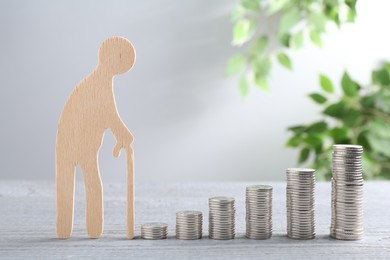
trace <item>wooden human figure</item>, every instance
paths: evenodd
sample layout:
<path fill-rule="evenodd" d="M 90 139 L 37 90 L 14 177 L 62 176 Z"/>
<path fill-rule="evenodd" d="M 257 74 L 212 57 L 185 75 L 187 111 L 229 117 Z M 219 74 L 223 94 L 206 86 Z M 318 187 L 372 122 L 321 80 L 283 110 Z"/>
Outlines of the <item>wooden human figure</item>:
<path fill-rule="evenodd" d="M 94 71 L 80 82 L 75 88 L 69 97 L 62 112 L 58 125 L 56 145 L 56 229 L 58 238 L 67 238 L 71 236 L 73 225 L 75 174 L 75 167 L 79 164 L 84 177 L 86 200 L 86 225 L 88 235 L 93 238 L 98 238 L 103 232 L 103 195 L 98 163 L 98 153 L 101 146 L 104 133 L 108 127 L 117 141 L 113 151 L 113 156 L 118 157 L 122 148 L 126 149 L 127 159 L 127 237 L 132 239 L 134 235 L 134 196 L 133 153 L 131 145 L 133 141 L 133 137 L 118 114 L 113 91 L 113 76 L 127 72 L 131 69 L 135 61 L 135 51 L 133 46 L 127 39 L 120 37 L 113 37 L 104 41 L 98 51 L 98 64 Z"/>

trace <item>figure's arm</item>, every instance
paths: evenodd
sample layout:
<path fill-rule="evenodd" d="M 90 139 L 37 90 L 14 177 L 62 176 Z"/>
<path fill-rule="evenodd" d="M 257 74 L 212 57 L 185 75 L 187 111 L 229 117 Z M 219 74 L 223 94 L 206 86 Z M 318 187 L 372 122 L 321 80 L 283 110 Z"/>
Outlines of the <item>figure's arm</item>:
<path fill-rule="evenodd" d="M 116 144 L 113 151 L 113 156 L 118 157 L 122 148 L 124 148 L 128 150 L 131 150 L 131 144 L 133 141 L 133 137 L 121 118 L 120 117 L 118 113 L 114 113 L 117 115 L 113 116 L 113 120 L 111 124 L 110 129 L 116 140 Z"/>

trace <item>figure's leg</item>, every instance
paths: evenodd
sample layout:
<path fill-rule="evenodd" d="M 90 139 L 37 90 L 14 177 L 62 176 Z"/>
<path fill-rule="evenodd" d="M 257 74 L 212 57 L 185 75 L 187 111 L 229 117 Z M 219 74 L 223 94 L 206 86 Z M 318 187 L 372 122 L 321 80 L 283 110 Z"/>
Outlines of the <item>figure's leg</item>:
<path fill-rule="evenodd" d="M 57 158 L 56 163 L 56 228 L 57 236 L 64 239 L 69 238 L 72 232 L 73 225 L 74 199 L 75 172 L 75 166 L 71 163 L 60 161 Z"/>
<path fill-rule="evenodd" d="M 99 171 L 97 157 L 87 162 L 80 164 L 83 173 L 85 185 L 86 201 L 86 218 L 87 232 L 90 237 L 94 238 L 98 238 L 102 234 L 103 228 L 103 200 L 102 185 L 100 176 Z M 96 155 L 93 156 L 96 157 Z"/>

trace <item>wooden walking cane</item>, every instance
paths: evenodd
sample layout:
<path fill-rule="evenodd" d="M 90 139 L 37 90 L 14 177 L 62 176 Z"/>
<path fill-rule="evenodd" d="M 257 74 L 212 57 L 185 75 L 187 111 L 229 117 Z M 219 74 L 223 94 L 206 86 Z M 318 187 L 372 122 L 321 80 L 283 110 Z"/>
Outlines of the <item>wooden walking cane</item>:
<path fill-rule="evenodd" d="M 127 172 L 127 208 L 126 212 L 127 218 L 127 236 L 130 240 L 134 238 L 134 220 L 135 216 L 134 197 L 135 190 L 134 189 L 134 158 L 133 149 L 130 147 L 126 148 L 127 166 L 126 164 Z"/>

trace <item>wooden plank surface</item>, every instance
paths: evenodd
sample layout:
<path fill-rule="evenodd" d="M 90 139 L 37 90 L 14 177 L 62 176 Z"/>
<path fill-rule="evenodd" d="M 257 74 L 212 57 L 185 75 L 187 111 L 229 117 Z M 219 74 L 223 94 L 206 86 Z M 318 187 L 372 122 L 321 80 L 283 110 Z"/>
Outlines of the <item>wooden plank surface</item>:
<path fill-rule="evenodd" d="M 30 182 L 0 181 L 0 258 L 26 258 L 30 259 L 45 258 L 106 258 L 110 257 L 174 259 L 197 258 L 225 259 L 236 258 L 304 258 L 368 258 L 390 258 L 390 182 L 365 182 L 365 238 L 361 241 L 338 241 L 329 238 L 330 212 L 330 183 L 317 183 L 316 192 L 316 207 L 317 239 L 305 241 L 293 240 L 286 237 L 285 183 L 262 183 L 274 186 L 273 206 L 274 234 L 271 239 L 258 241 L 244 238 L 245 224 L 245 186 L 251 183 L 136 183 L 135 240 L 126 240 L 126 183 L 104 183 L 105 228 L 102 237 L 98 239 L 89 239 L 85 230 L 85 204 L 83 184 L 78 182 L 76 186 L 75 215 L 74 232 L 71 238 L 67 240 L 56 239 L 55 226 L 55 184 L 47 182 Z M 207 198 L 216 195 L 235 196 L 237 209 L 236 222 L 236 239 L 227 241 L 211 240 L 207 238 L 208 221 Z M 192 241 L 183 241 L 174 239 L 175 223 L 175 212 L 186 209 L 204 211 L 204 239 Z M 148 241 L 140 238 L 140 224 L 150 221 L 168 222 L 169 228 L 169 236 L 168 240 Z"/>

